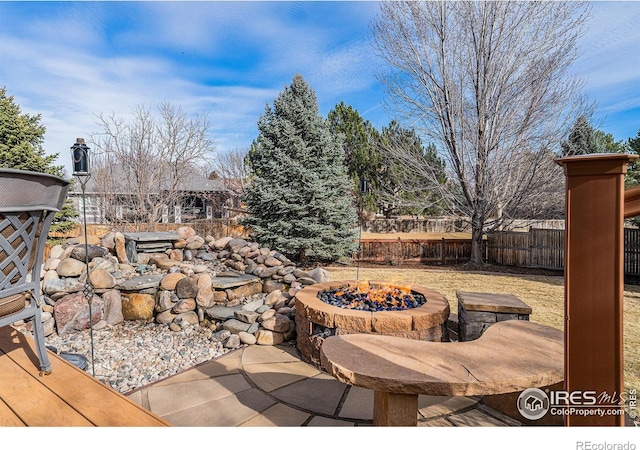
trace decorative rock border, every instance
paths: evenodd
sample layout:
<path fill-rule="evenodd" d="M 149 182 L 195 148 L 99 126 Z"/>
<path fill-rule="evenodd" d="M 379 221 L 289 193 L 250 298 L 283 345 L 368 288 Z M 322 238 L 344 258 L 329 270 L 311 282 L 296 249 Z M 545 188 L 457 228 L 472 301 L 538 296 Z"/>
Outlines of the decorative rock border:
<path fill-rule="evenodd" d="M 386 335 L 418 340 L 437 341 L 448 341 L 448 331 L 446 323 L 450 313 L 449 303 L 445 297 L 437 292 L 419 285 L 409 285 L 410 290 L 422 294 L 428 301 L 422 306 L 402 311 L 388 311 L 370 312 L 345 309 L 327 304 L 318 298 L 318 292 L 341 287 L 355 281 L 333 281 L 315 284 L 302 289 L 295 295 L 297 346 L 304 360 L 322 368 L 320 361 L 320 348 L 325 337 L 335 334 L 353 334 L 357 333 Z M 382 286 L 391 287 L 397 286 L 396 284 L 370 280 L 369 285 L 373 288 Z"/>
<path fill-rule="evenodd" d="M 49 257 L 43 266 L 41 284 L 44 295 L 43 320 L 46 335 L 52 334 L 67 335 L 88 329 L 90 319 L 94 329 L 109 327 L 126 320 L 154 322 L 176 332 L 195 326 L 204 326 L 214 330 L 226 348 L 236 348 L 243 344 L 275 345 L 295 338 L 295 294 L 300 288 L 328 279 L 327 272 L 320 268 L 304 271 L 280 253 L 241 238 L 227 237 L 217 239 L 211 236 L 199 237 L 191 227 L 179 227 L 168 241 L 172 245 L 163 252 L 149 251 L 121 233 L 111 232 L 89 241 L 89 278 L 94 289 L 91 320 L 83 293 L 86 279 L 85 244 L 71 239 L 52 248 Z M 131 261 L 126 247 L 131 241 L 136 245 L 135 262 Z M 134 237 L 143 242 L 146 236 L 139 232 Z M 15 325 L 29 331 L 30 323 Z"/>

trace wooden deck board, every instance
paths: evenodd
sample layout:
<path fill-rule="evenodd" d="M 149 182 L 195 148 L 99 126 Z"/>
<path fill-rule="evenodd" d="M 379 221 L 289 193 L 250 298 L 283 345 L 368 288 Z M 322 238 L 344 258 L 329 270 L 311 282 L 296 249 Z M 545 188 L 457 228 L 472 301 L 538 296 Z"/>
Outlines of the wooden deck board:
<path fill-rule="evenodd" d="M 32 340 L 10 328 L 6 327 L 0 330 L 0 424 L 11 424 L 33 426 L 130 426 L 142 427 L 159 426 L 169 426 L 167 422 L 53 353 L 49 352 L 53 374 L 46 376 L 40 376 Z"/>
<path fill-rule="evenodd" d="M 8 357 L 0 358 L 0 376 L 1 382 L 0 395 L 5 403 L 16 417 L 27 426 L 63 426 L 67 424 L 74 426 L 88 426 L 93 425 L 67 404 L 60 401 L 59 397 Z M 57 405 L 50 409 L 49 405 Z"/>
<path fill-rule="evenodd" d="M 3 402 L 0 402 L 0 427 L 21 427 L 25 426 L 24 422 L 10 409 L 8 405 Z"/>

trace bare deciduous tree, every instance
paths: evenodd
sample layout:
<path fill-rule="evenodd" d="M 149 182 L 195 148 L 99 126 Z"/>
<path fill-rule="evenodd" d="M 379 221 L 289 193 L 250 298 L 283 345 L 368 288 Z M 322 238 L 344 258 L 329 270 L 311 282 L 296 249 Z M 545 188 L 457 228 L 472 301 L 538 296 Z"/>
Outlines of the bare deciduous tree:
<path fill-rule="evenodd" d="M 562 174 L 553 163 L 554 153 L 573 119 L 585 109 L 580 95 L 581 81 L 570 74 L 570 67 L 577 57 L 577 42 L 588 16 L 585 4 L 578 2 L 515 2 L 507 1 L 382 2 L 380 14 L 372 26 L 374 45 L 388 68 L 378 76 L 390 93 L 391 103 L 426 140 L 435 143 L 447 163 L 449 183 L 428 183 L 432 189 L 438 189 L 450 209 L 470 218 L 473 243 L 471 263 L 482 263 L 482 239 L 484 231 L 498 226 L 508 219 L 508 213 L 540 196 Z M 416 181 L 433 178 L 432 168 L 418 165 L 409 152 L 391 147 L 389 153 L 416 173 Z"/>
<path fill-rule="evenodd" d="M 225 187 L 235 194 L 236 197 L 240 197 L 244 194 L 248 181 L 247 174 L 245 168 L 245 159 L 249 151 L 248 149 L 236 148 L 234 149 L 216 153 L 215 158 L 211 165 L 211 171 L 224 183 Z"/>
<path fill-rule="evenodd" d="M 97 155 L 94 159 L 94 180 L 109 222 L 114 223 L 120 219 L 142 223 L 154 224 L 162 221 L 162 216 L 173 209 L 174 205 L 181 204 L 183 190 L 189 179 L 202 171 L 202 167 L 213 150 L 213 144 L 209 137 L 209 123 L 206 117 L 198 116 L 190 117 L 181 108 L 165 102 L 158 106 L 159 117 L 155 117 L 146 107 L 136 107 L 130 120 L 112 115 L 98 115 L 100 131 L 92 134 L 91 139 Z"/>

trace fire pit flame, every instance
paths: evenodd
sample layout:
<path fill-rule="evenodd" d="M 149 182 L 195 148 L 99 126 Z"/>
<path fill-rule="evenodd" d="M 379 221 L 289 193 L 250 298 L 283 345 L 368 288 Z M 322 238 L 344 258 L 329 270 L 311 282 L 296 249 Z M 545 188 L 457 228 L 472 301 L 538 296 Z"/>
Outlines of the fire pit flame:
<path fill-rule="evenodd" d="M 407 286 L 377 286 L 365 281 L 360 281 L 355 284 L 347 285 L 339 288 L 322 291 L 318 293 L 318 298 L 328 304 L 345 309 L 349 309 L 367 311 L 396 311 L 409 309 L 418 307 L 426 303 L 426 298 L 421 294 L 412 292 Z"/>

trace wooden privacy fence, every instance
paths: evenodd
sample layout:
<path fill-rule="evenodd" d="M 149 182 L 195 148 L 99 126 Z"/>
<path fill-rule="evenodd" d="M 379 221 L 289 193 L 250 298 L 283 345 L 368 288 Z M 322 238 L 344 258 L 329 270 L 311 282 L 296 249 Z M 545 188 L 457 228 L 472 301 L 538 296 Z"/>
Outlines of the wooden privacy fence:
<path fill-rule="evenodd" d="M 417 232 L 426 232 L 445 233 L 470 231 L 469 222 L 462 219 L 456 218 L 403 219 L 398 218 L 394 219 L 375 219 L 362 221 L 362 227 L 363 231 L 376 233 Z"/>
<path fill-rule="evenodd" d="M 416 219 L 405 218 L 383 219 L 382 218 L 366 220 L 362 221 L 362 230 L 367 232 L 378 233 L 394 233 L 399 232 L 410 233 L 414 232 L 435 233 L 471 232 L 470 219 L 458 217 L 456 218 L 448 218 L 426 218 Z M 557 229 L 564 229 L 564 220 L 557 220 L 553 219 L 543 220 L 527 220 L 517 219 L 507 223 L 504 228 L 513 231 L 526 231 L 532 228 Z"/>
<path fill-rule="evenodd" d="M 216 238 L 220 238 L 226 236 L 243 237 L 247 237 L 247 230 L 234 220 L 218 219 L 204 219 L 186 223 L 157 223 L 153 224 L 139 223 L 131 223 L 114 225 L 96 224 L 87 223 L 87 234 L 101 237 L 111 231 L 131 232 L 148 231 L 156 232 L 173 231 L 182 226 L 188 226 L 194 228 L 197 233 L 202 236 L 211 235 Z M 56 238 L 79 237 L 83 232 L 83 225 L 79 222 L 73 229 L 63 232 L 49 232 L 49 238 Z"/>
<path fill-rule="evenodd" d="M 405 263 L 450 264 L 469 262 L 471 254 L 471 239 L 447 239 L 443 238 L 431 240 L 406 240 L 401 239 L 393 240 L 364 239 L 360 240 L 360 262 L 377 262 L 398 265 Z"/>
<path fill-rule="evenodd" d="M 493 264 L 533 268 L 560 269 L 564 268 L 564 230 L 540 229 L 530 229 L 530 232 L 502 232 L 489 235 L 487 239 L 487 262 Z"/>
<path fill-rule="evenodd" d="M 537 229 L 532 229 L 528 232 L 502 232 L 489 235 L 487 239 L 487 262 L 492 264 L 558 270 L 563 270 L 565 263 L 565 230 Z M 624 228 L 624 275 L 640 276 L 640 229 Z"/>

